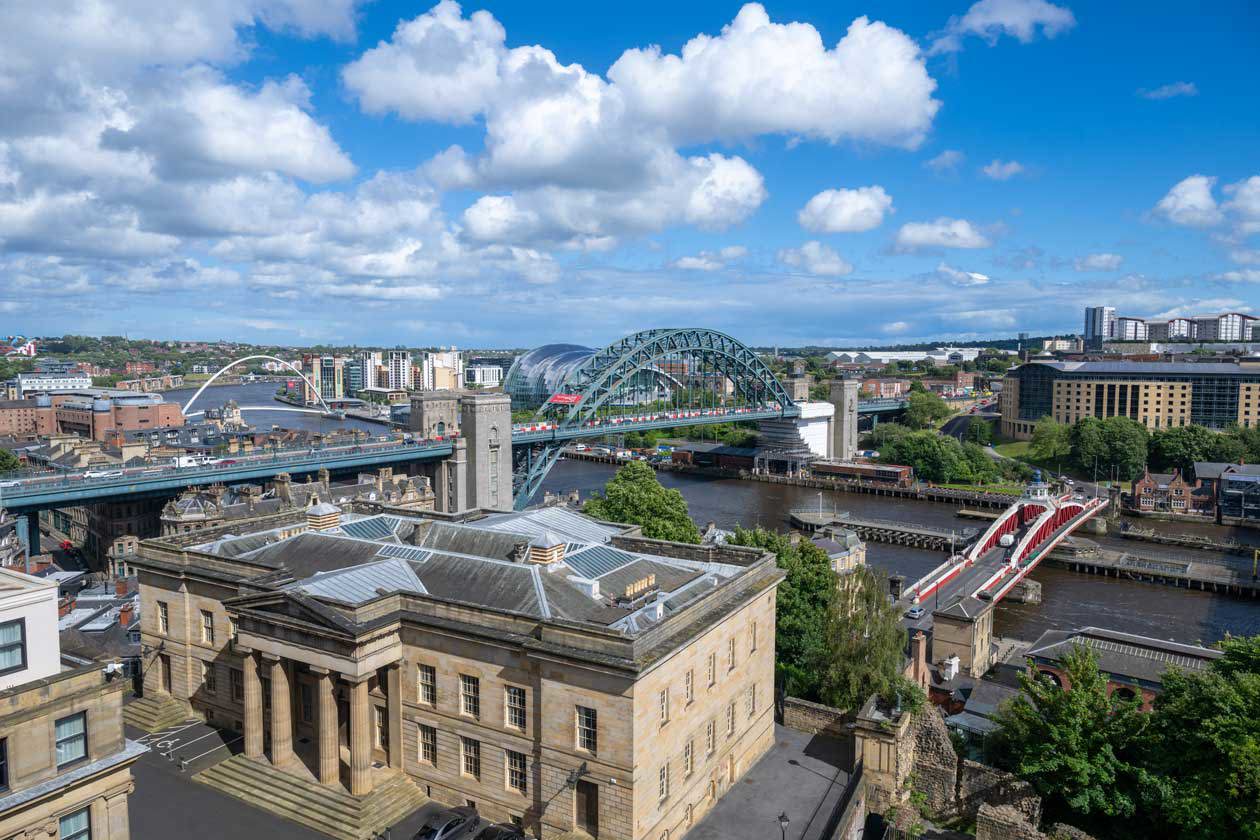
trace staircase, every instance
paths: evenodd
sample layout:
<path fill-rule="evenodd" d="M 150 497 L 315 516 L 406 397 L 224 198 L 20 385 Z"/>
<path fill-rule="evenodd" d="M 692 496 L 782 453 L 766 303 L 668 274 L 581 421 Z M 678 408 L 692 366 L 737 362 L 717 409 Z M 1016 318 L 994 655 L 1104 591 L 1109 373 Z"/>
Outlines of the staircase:
<path fill-rule="evenodd" d="M 127 703 L 123 708 L 123 720 L 127 724 L 151 733 L 175 727 L 197 717 L 187 705 L 168 695 L 155 692 Z"/>
<path fill-rule="evenodd" d="M 268 763 L 237 755 L 194 776 L 195 780 L 261 809 L 340 840 L 368 840 L 386 828 L 399 822 L 428 801 L 421 791 L 402 772 L 391 772 L 386 779 L 378 775 L 376 788 L 367 796 L 355 797 L 339 787 L 326 786 L 274 768 Z"/>

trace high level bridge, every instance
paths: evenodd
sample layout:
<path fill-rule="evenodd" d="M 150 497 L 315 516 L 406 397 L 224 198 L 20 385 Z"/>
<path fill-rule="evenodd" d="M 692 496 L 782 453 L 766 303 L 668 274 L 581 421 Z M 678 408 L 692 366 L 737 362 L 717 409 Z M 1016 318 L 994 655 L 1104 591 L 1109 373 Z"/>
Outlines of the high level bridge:
<path fill-rule="evenodd" d="M 1015 586 L 1025 579 L 1060 542 L 1107 506 L 1107 500 L 1054 493 L 1037 476 L 1022 496 L 989 526 L 965 551 L 951 558 L 912 587 L 904 596 L 913 604 L 932 608 L 933 656 L 937 661 L 957 653 L 962 666 L 978 676 L 988 669 L 993 609 Z"/>

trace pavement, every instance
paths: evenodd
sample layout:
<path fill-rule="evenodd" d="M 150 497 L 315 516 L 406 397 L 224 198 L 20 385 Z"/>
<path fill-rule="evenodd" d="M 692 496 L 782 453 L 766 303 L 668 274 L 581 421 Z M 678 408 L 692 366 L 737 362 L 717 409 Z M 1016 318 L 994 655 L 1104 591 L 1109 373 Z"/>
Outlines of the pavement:
<path fill-rule="evenodd" d="M 139 758 L 132 767 L 136 788 L 129 801 L 131 835 L 136 838 L 178 838 L 182 840 L 221 840 L 228 837 L 237 840 L 328 840 L 327 836 L 268 813 L 193 780 L 193 775 L 225 759 L 240 749 L 240 735 L 198 722 L 192 722 L 156 733 L 148 733 L 127 727 L 127 737 L 148 745 L 151 750 Z M 445 807 L 435 802 L 424 806 L 390 831 L 390 840 L 409 840 L 430 814 Z"/>
<path fill-rule="evenodd" d="M 851 743 L 806 734 L 775 725 L 775 745 L 745 775 L 687 834 L 687 840 L 768 840 L 781 836 L 781 840 L 821 840 L 830 835 L 830 818 L 844 795 L 852 765 Z M 789 825 L 780 836 L 779 814 L 788 815 Z"/>

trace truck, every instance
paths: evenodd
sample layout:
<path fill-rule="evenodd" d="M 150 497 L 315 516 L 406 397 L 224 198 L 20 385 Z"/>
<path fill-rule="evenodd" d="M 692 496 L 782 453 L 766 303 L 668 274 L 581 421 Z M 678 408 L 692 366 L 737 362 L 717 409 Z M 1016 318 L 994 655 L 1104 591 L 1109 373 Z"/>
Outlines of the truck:
<path fill-rule="evenodd" d="M 1015 543 L 1014 536 L 1008 533 L 1002 535 L 999 539 L 999 545 L 1002 547 L 1011 547 Z"/>

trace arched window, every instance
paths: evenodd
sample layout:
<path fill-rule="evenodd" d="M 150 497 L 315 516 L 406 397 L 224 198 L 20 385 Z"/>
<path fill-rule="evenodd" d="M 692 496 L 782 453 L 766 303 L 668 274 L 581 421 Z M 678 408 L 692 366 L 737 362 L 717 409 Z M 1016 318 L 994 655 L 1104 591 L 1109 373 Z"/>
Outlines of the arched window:
<path fill-rule="evenodd" d="M 443 421 L 439 421 L 436 426 L 435 429 L 436 434 L 440 435 L 444 435 L 446 430 L 446 425 Z"/>
<path fill-rule="evenodd" d="M 1136 699 L 1137 696 L 1134 690 L 1126 686 L 1118 686 L 1111 692 L 1111 697 L 1120 701 L 1130 701 Z"/>
<path fill-rule="evenodd" d="M 1061 678 L 1054 672 L 1047 670 L 1039 670 L 1038 672 L 1041 677 L 1047 679 L 1055 685 L 1062 688 L 1063 684 Z"/>

